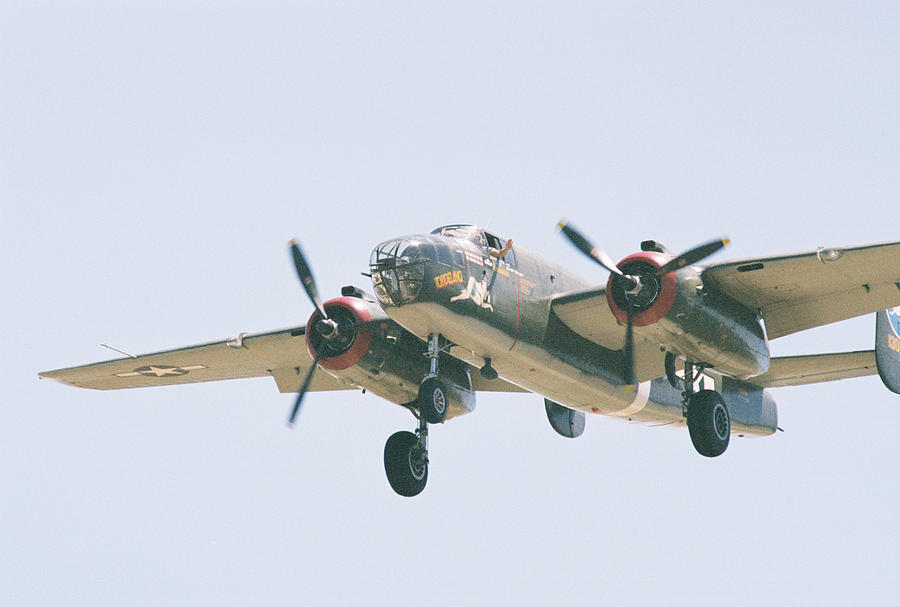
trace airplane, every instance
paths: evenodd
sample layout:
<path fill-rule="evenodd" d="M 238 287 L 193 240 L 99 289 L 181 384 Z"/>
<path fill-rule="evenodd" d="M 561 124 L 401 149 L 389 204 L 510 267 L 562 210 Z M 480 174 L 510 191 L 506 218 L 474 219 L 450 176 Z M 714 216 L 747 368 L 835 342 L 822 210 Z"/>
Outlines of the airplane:
<path fill-rule="evenodd" d="M 226 340 L 41 373 L 40 377 L 83 388 L 104 390 L 271 376 L 282 393 L 298 393 L 287 422 L 293 426 L 307 391 L 363 390 L 409 410 L 417 420 L 414 431 L 400 431 L 386 439 L 384 465 L 389 484 L 398 495 L 412 498 L 426 487 L 429 469 L 428 427 L 474 411 L 477 392 L 531 393 L 542 397 L 550 427 L 565 438 L 582 436 L 589 413 L 652 426 L 686 427 L 695 450 L 704 457 L 721 456 L 733 436 L 768 436 L 779 430 L 776 404 L 768 389 L 879 374 L 888 390 L 900 394 L 900 242 L 815 250 L 793 254 L 697 265 L 729 243 L 720 238 L 676 255 L 654 240 L 642 241 L 639 250 L 616 263 L 569 223 L 559 222 L 560 232 L 581 252 L 609 273 L 601 286 L 475 225 L 456 224 L 384 241 L 373 249 L 365 275 L 371 279 L 374 296 L 355 285 L 343 286 L 340 296 L 322 302 L 309 264 L 296 241 L 289 245 L 297 275 L 314 308 L 305 325 L 255 334 L 242 333 Z M 771 358 L 769 341 L 807 329 L 870 313 L 876 313 L 875 350 Z"/>

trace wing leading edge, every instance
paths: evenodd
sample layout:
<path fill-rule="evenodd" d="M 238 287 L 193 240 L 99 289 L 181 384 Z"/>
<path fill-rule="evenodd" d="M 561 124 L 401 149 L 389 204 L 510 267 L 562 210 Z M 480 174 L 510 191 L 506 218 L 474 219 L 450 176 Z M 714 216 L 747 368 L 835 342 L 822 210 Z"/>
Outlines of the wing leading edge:
<path fill-rule="evenodd" d="M 260 333 L 243 335 L 236 338 L 163 351 L 39 373 L 39 377 L 79 388 L 110 390 L 184 384 L 235 379 L 272 376 L 281 393 L 297 392 L 312 362 L 307 350 L 303 326 Z M 357 386 L 343 381 L 327 373 L 320 372 L 314 374 L 309 391 L 357 390 Z M 474 391 L 511 392 L 528 392 L 524 389 L 500 379 L 489 382 L 473 371 L 472 382 Z"/>
<path fill-rule="evenodd" d="M 108 390 L 203 382 L 256 377 L 273 376 L 281 392 L 296 391 L 312 362 L 307 351 L 303 327 L 295 327 L 180 348 L 74 367 L 39 373 L 40 378 L 52 379 L 67 385 L 89 389 Z M 317 373 L 310 388 L 316 391 L 354 389 L 325 373 Z"/>
<path fill-rule="evenodd" d="M 705 285 L 718 290 L 747 307 L 760 313 L 764 319 L 769 340 L 804 330 L 879 311 L 900 305 L 900 241 L 862 246 L 826 249 L 775 257 L 746 259 L 711 265 L 704 270 L 702 276 Z"/>

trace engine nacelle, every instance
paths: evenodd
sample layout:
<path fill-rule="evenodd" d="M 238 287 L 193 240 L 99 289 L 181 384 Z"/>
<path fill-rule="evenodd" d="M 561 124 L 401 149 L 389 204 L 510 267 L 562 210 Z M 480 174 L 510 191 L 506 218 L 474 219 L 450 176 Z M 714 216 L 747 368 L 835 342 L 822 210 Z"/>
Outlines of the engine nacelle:
<path fill-rule="evenodd" d="M 329 319 L 336 323 L 336 335 L 324 336 L 319 327 L 320 314 L 316 311 L 311 315 L 306 328 L 306 343 L 310 356 L 315 357 L 321 350 L 319 364 L 326 372 L 349 384 L 362 388 L 396 404 L 411 405 L 417 399 L 419 386 L 430 370 L 429 360 L 425 356 L 426 344 L 390 319 L 376 302 L 355 288 L 344 288 L 345 295 L 325 302 L 323 306 Z M 449 404 L 447 418 L 471 412 L 475 407 L 475 399 L 467 364 L 442 353 L 439 359 L 439 377 L 447 389 L 445 395 Z"/>
<path fill-rule="evenodd" d="M 721 294 L 705 292 L 699 271 L 689 266 L 656 278 L 653 272 L 671 259 L 667 255 L 654 251 L 644 251 L 627 257 L 618 264 L 623 273 L 640 278 L 642 288 L 635 294 L 626 293 L 626 286 L 613 275 L 609 279 L 606 292 L 608 304 L 615 317 L 625 325 L 630 297 L 635 333 L 657 341 L 669 351 L 694 362 L 707 364 L 737 378 L 749 378 L 765 372 L 769 365 L 769 351 L 760 318 L 753 312 Z"/>

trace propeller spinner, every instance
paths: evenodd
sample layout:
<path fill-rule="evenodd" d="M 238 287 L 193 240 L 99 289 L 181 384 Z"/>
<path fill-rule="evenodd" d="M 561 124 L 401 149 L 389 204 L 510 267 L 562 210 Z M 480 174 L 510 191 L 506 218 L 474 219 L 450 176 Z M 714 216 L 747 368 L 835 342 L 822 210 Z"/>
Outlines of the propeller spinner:
<path fill-rule="evenodd" d="M 596 247 L 576 229 L 565 221 L 559 221 L 558 227 L 573 245 L 588 257 L 613 274 L 612 285 L 621 290 L 627 319 L 625 341 L 623 352 L 623 376 L 626 383 L 630 384 L 634 383 L 633 339 L 634 317 L 646 299 L 652 302 L 658 292 L 658 279 L 681 268 L 698 262 L 728 245 L 730 241 L 726 238 L 717 239 L 692 248 L 674 257 L 659 267 L 649 272 L 637 274 L 627 274 L 617 267 L 608 255 Z"/>

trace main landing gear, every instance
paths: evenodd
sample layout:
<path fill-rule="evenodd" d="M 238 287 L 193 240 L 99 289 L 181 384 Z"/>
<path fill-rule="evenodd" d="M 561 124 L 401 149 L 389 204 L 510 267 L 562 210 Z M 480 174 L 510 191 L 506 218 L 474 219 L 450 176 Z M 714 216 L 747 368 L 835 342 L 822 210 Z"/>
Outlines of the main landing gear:
<path fill-rule="evenodd" d="M 428 348 L 425 354 L 430 360 L 429 373 L 419 387 L 417 400 L 408 406 L 418 420 L 418 426 L 415 432 L 401 431 L 394 434 L 387 440 L 384 451 L 384 463 L 386 475 L 391 486 L 398 495 L 409 497 L 417 495 L 423 491 L 427 482 L 428 472 L 428 423 L 442 423 L 446 417 L 448 406 L 446 386 L 437 378 L 440 347 L 440 336 L 432 333 L 428 340 Z"/>
<path fill-rule="evenodd" d="M 419 416 L 419 423 L 416 432 L 400 431 L 390 436 L 386 443 L 384 451 L 384 463 L 386 475 L 391 486 L 396 493 L 405 497 L 412 497 L 422 492 L 427 484 L 428 473 L 427 422 Z"/>
<path fill-rule="evenodd" d="M 706 389 L 694 392 L 695 369 L 702 372 L 703 365 L 695 366 L 693 362 L 686 361 L 683 381 L 684 389 L 682 393 L 683 399 L 683 413 L 686 419 L 691 440 L 697 452 L 706 457 L 715 457 L 721 455 L 728 447 L 730 440 L 730 417 L 723 396 L 714 390 Z"/>

